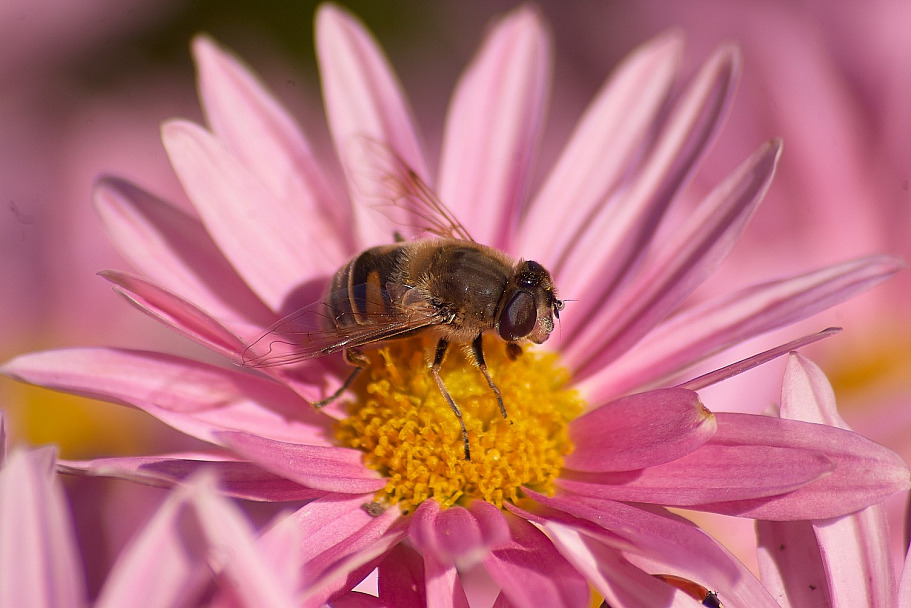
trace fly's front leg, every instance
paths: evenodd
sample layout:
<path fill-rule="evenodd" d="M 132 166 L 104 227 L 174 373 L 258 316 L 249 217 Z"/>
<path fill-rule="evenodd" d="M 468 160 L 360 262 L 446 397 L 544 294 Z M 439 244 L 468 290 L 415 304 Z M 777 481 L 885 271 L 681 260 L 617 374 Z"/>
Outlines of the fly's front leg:
<path fill-rule="evenodd" d="M 480 333 L 473 341 L 471 347 L 476 363 L 496 397 L 499 407 L 503 417 L 507 419 L 507 415 L 501 393 L 489 374 L 483 355 L 483 349 L 482 336 Z"/>
<path fill-rule="evenodd" d="M 345 356 L 346 362 L 354 367 L 351 373 L 337 390 L 329 396 L 319 401 L 312 403 L 315 408 L 319 409 L 329 404 L 338 398 L 344 391 L 348 389 L 357 376 L 369 365 L 369 361 L 361 350 L 354 348 L 345 350 Z"/>
<path fill-rule="evenodd" d="M 456 416 L 460 425 L 463 439 L 465 459 L 470 461 L 470 451 L 467 432 L 461 411 L 452 398 L 441 378 L 439 372 L 449 345 L 448 341 L 444 339 L 440 339 L 437 345 L 433 363 L 431 369 L 431 373 L 441 393 Z"/>

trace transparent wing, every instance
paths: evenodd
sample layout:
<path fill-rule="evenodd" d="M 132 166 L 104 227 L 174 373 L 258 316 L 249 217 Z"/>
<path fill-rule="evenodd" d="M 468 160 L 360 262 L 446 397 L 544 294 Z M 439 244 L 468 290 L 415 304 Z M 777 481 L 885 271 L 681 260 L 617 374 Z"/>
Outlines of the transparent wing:
<path fill-rule="evenodd" d="M 276 322 L 264 333 L 245 348 L 238 362 L 241 366 L 254 368 L 280 366 L 320 357 L 342 351 L 388 340 L 413 331 L 442 323 L 441 317 L 429 304 L 413 303 L 406 305 L 390 302 L 388 291 L 384 290 L 382 298 L 374 296 L 375 301 L 364 295 L 354 298 L 354 309 L 365 312 L 355 314 L 347 306 L 333 306 L 332 302 L 348 302 L 348 289 L 327 296 L 290 314 Z M 352 291 L 357 294 L 366 292 L 356 287 Z"/>
<path fill-rule="evenodd" d="M 415 220 L 414 228 L 426 231 L 442 237 L 474 241 L 467 230 L 437 196 L 431 187 L 396 153 L 382 142 L 365 136 L 356 138 L 353 143 L 351 158 L 352 167 L 350 173 L 359 192 L 366 197 L 376 199 L 380 207 L 385 204 L 405 209 Z"/>

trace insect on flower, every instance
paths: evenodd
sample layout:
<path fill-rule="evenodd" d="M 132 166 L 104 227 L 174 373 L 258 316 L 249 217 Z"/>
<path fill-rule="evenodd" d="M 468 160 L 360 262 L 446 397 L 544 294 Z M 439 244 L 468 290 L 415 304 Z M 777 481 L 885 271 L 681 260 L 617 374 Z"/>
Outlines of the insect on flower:
<path fill-rule="evenodd" d="M 251 368 L 285 365 L 341 352 L 354 369 L 336 392 L 313 405 L 320 408 L 337 398 L 369 363 L 362 349 L 392 340 L 426 334 L 437 340 L 429 373 L 460 423 L 466 461 L 471 459 L 468 436 L 459 406 L 455 403 L 440 376 L 440 369 L 450 345 L 470 345 L 471 356 L 495 396 L 504 419 L 508 415 L 500 392 L 489 373 L 484 359 L 482 335 L 493 332 L 506 342 L 507 352 L 512 360 L 521 354 L 520 340 L 540 344 L 547 340 L 565 303 L 557 298 L 551 275 L 541 264 L 530 260 L 515 261 L 501 251 L 476 242 L 415 171 L 391 151 L 373 141 L 384 168 L 381 173 L 383 183 L 391 189 L 389 201 L 406 208 L 427 225 L 421 228 L 436 236 L 407 240 L 396 234 L 395 243 L 367 248 L 335 272 L 323 297 L 279 320 L 245 349 L 240 363 Z"/>
<path fill-rule="evenodd" d="M 708 608 L 724 608 L 716 591 L 711 591 L 705 587 L 695 582 L 685 578 L 673 575 L 661 574 L 654 575 L 654 577 L 682 591 L 691 597 L 701 602 L 702 605 Z"/>

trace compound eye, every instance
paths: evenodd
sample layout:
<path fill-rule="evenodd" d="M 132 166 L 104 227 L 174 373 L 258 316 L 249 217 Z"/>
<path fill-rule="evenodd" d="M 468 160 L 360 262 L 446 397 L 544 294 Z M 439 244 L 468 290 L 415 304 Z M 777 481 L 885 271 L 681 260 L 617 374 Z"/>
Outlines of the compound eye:
<path fill-rule="evenodd" d="M 536 325 L 537 313 L 534 298 L 531 293 L 524 291 L 517 291 L 510 299 L 500 314 L 498 334 L 506 341 L 513 341 L 523 338 L 529 335 Z"/>

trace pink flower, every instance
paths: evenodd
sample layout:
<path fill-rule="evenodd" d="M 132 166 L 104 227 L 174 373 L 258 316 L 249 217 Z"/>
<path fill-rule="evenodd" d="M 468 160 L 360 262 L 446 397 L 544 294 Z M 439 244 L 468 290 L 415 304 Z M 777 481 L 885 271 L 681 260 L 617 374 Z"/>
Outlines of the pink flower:
<path fill-rule="evenodd" d="M 238 606 L 295 607 L 292 579 L 282 579 L 282 572 L 264 558 L 245 515 L 217 492 L 211 475 L 201 474 L 174 490 L 155 515 L 122 552 L 94 605 L 99 608 L 142 605 L 150 608 L 195 605 L 216 577 L 223 597 Z M 55 451 L 52 447 L 32 450 L 14 450 L 8 457 L 0 450 L 0 606 L 72 608 L 86 605 L 82 568 L 64 493 L 54 471 Z M 4 448 L 6 437 L 2 418 L 0 414 L 0 448 Z"/>
<path fill-rule="evenodd" d="M 848 515 L 810 521 L 757 521 L 759 545 L 759 564 L 763 582 L 781 606 L 819 607 L 836 605 L 911 606 L 911 553 L 906 559 L 900 585 L 897 580 L 889 544 L 891 538 L 884 505 L 876 504 Z M 836 410 L 834 393 L 822 371 L 814 364 L 800 355 L 792 354 L 788 363 L 782 392 L 781 417 L 849 429 Z"/>
<path fill-rule="evenodd" d="M 536 11 L 520 8 L 496 24 L 458 84 L 448 113 L 436 191 L 478 241 L 547 266 L 568 305 L 547 351 L 530 351 L 512 361 L 498 342 L 487 343 L 486 357 L 510 416 L 504 420 L 484 379 L 465 357 L 453 351 L 442 373 L 463 412 L 474 458 L 464 459 L 458 423 L 430 378 L 419 344 L 399 341 L 381 351 L 352 389 L 348 412 L 338 402 L 318 411 L 308 405 L 334 392 L 348 372 L 333 356 L 251 373 L 160 353 L 94 347 L 20 356 L 2 369 L 19 380 L 135 406 L 214 446 L 213 451 L 65 464 L 66 469 L 172 484 L 201 468 L 217 470 L 226 493 L 255 501 L 308 501 L 281 526 L 264 533 L 258 546 L 275 562 L 295 567 L 301 605 L 363 605 L 371 600 L 349 590 L 377 568 L 380 600 L 388 604 L 466 605 L 474 576 L 492 580 L 503 605 L 587 606 L 590 584 L 615 607 L 687 601 L 680 591 L 651 575 L 671 573 L 717 589 L 728 605 L 775 606 L 774 601 L 746 569 L 696 526 L 664 510 L 669 506 L 773 520 L 831 517 L 855 511 L 909 487 L 909 470 L 894 454 L 853 433 L 831 427 L 743 414 L 711 414 L 694 391 L 735 371 L 679 385 L 687 367 L 742 340 L 806 317 L 885 279 L 902 265 L 888 256 L 862 258 L 793 277 L 770 281 L 687 308 L 686 298 L 723 260 L 758 205 L 770 182 L 781 149 L 777 140 L 761 146 L 683 218 L 672 204 L 726 114 L 740 67 L 736 49 L 720 48 L 681 91 L 672 88 L 683 43 L 676 34 L 663 35 L 630 56 L 598 94 L 535 196 L 527 197 L 533 153 L 543 119 L 552 59 L 546 31 Z M 330 276 L 350 257 L 411 227 L 420 211 L 402 204 L 378 215 L 373 208 L 384 184 L 364 179 L 378 159 L 358 154 L 360 142 L 378 142 L 429 183 L 433 181 L 399 85 L 372 37 L 351 17 L 330 4 L 317 14 L 317 46 L 330 131 L 349 186 L 346 197 L 291 119 L 241 64 L 206 38 L 193 44 L 209 128 L 174 120 L 162 127 L 165 146 L 195 211 L 189 214 L 120 179 L 102 180 L 95 199 L 110 236 L 140 274 L 105 270 L 116 291 L 146 313 L 224 357 L 234 358 L 279 316 L 318 298 Z M 298 541 L 287 541 L 293 524 Z"/>

